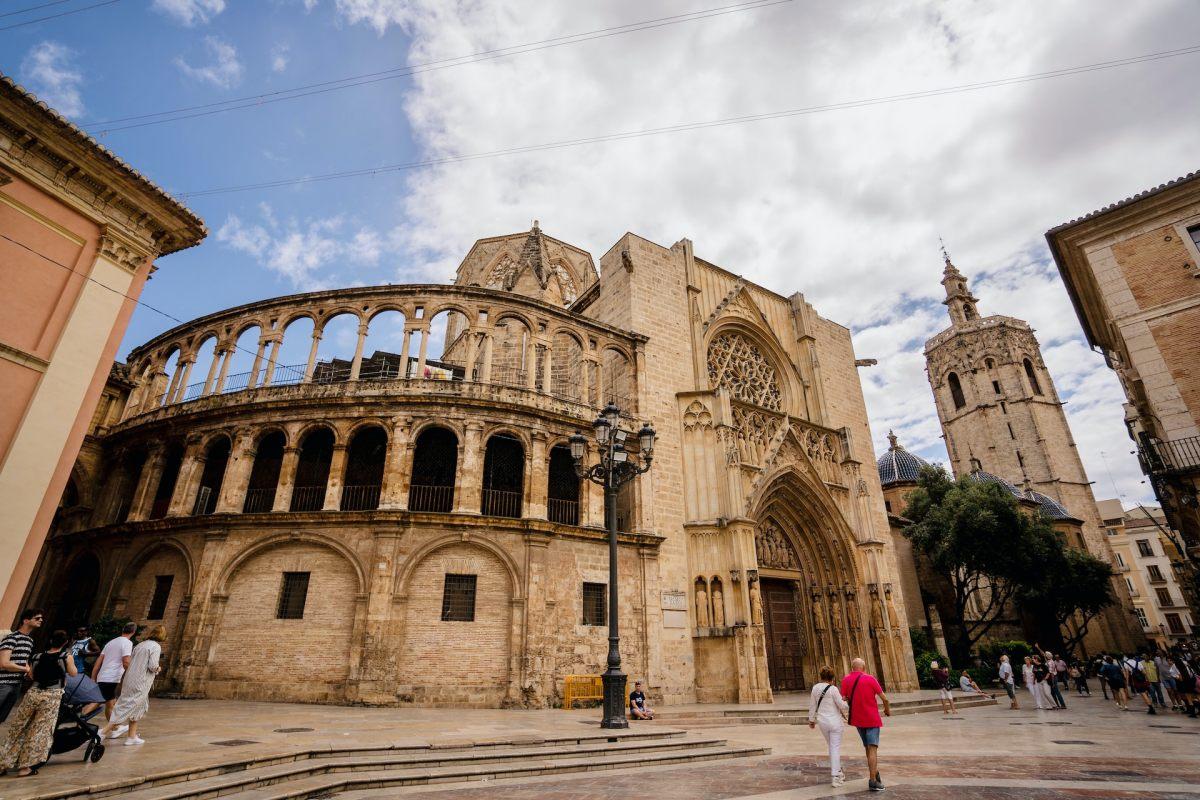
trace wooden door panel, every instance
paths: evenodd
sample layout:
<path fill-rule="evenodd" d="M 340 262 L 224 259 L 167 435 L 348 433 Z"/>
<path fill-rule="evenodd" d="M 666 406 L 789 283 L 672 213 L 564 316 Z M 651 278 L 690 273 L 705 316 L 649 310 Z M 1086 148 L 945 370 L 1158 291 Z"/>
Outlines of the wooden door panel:
<path fill-rule="evenodd" d="M 764 579 L 760 588 L 763 598 L 767 646 L 768 667 L 772 689 L 778 691 L 800 690 L 804 688 L 801 645 L 803 638 L 800 632 L 801 623 L 797 613 L 794 582 Z"/>

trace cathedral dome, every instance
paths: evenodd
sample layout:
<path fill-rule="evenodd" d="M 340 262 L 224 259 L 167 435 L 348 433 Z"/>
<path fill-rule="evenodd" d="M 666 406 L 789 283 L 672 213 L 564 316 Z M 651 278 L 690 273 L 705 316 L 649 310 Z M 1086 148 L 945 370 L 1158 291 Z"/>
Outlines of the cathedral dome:
<path fill-rule="evenodd" d="M 1015 497 L 1019 499 L 1028 499 L 1016 486 L 1000 477 L 979 469 L 973 471 L 966 477 L 970 480 L 980 483 L 995 483 L 1000 485 Z"/>
<path fill-rule="evenodd" d="M 897 437 L 890 430 L 888 437 L 890 445 L 888 451 L 877 460 L 877 468 L 881 483 L 884 487 L 899 483 L 914 483 L 918 480 L 920 469 L 924 466 L 928 466 L 928 462 L 905 450 L 897 441 Z"/>
<path fill-rule="evenodd" d="M 1026 490 L 1024 494 L 1026 499 L 1038 503 L 1043 514 L 1051 519 L 1072 519 L 1073 515 L 1062 505 L 1057 501 L 1047 495 L 1031 490 Z"/>

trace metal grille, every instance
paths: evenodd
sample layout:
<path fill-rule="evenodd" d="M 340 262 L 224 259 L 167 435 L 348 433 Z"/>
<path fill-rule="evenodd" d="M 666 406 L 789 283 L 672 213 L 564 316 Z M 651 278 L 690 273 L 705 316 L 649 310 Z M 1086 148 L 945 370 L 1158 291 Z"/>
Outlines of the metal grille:
<path fill-rule="evenodd" d="M 271 511 L 273 506 L 276 493 L 276 488 L 269 488 L 265 489 L 252 489 L 247 492 L 243 508 L 243 513 L 261 513 Z"/>
<path fill-rule="evenodd" d="M 473 622 L 475 617 L 476 575 L 445 574 L 445 578 L 442 611 L 441 617 L 442 621 L 456 621 Z"/>
<path fill-rule="evenodd" d="M 276 616 L 280 619 L 302 619 L 306 601 L 310 576 L 310 572 L 284 572 Z"/>
<path fill-rule="evenodd" d="M 606 585 L 597 583 L 583 583 L 583 615 L 582 624 L 593 626 L 602 626 L 606 624 L 605 614 L 606 596 Z"/>
<path fill-rule="evenodd" d="M 327 486 L 323 484 L 316 486 L 294 486 L 290 507 L 292 512 L 305 512 L 322 510 Z"/>
<path fill-rule="evenodd" d="M 160 575 L 155 577 L 155 587 L 147 615 L 147 620 L 159 620 L 163 619 L 173 582 L 173 575 Z"/>
<path fill-rule="evenodd" d="M 550 521 L 561 524 L 574 525 L 578 525 L 578 502 L 574 500 L 567 500 L 548 498 L 548 517 Z"/>

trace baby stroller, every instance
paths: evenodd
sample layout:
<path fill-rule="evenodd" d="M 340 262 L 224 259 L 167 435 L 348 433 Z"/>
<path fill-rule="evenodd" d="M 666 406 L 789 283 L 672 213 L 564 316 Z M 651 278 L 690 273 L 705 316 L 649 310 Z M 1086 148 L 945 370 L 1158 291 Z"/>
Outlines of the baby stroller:
<path fill-rule="evenodd" d="M 83 760 L 94 763 L 102 759 L 105 749 L 98 726 L 88 721 L 103 708 L 104 698 L 95 682 L 85 675 L 67 676 L 51 747 L 51 755 L 73 752 L 86 743 Z M 84 715 L 83 708 L 92 703 L 100 704 L 93 710 Z"/>

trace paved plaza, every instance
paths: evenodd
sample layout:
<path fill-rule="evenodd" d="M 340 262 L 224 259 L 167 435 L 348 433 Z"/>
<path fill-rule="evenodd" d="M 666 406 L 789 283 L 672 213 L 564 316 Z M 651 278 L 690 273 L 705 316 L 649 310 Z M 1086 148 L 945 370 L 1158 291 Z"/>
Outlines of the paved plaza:
<path fill-rule="evenodd" d="M 1200 798 L 1200 722 L 1179 714 L 1120 712 L 1098 695 L 1091 698 L 1069 697 L 1066 712 L 1010 711 L 1006 704 L 966 709 L 948 719 L 938 712 L 898 716 L 886 721 L 882 744 L 881 769 L 889 797 L 926 798 L 961 796 L 994 798 L 1105 797 Z M 35 778 L 0 778 L 0 799 L 13 800 L 60 795 L 87 786 L 108 786 L 202 766 L 228 766 L 247 759 L 324 748 L 432 745 L 433 750 L 486 742 L 521 743 L 594 732 L 595 709 L 527 711 L 376 708 L 209 701 L 155 700 L 144 726 L 145 746 L 112 746 L 99 764 L 84 766 L 75 755 L 55 757 Z M 732 744 L 770 748 L 770 755 L 649 768 L 612 770 L 510 780 L 486 780 L 449 788 L 430 785 L 344 792 L 339 798 L 398 797 L 438 800 L 460 798 L 513 800 L 639 798 L 703 800 L 750 797 L 762 800 L 866 794 L 862 753 L 851 731 L 843 743 L 848 784 L 837 792 L 830 788 L 822 737 L 802 724 L 712 724 L 711 716 L 700 725 L 687 714 L 738 706 L 671 707 L 668 721 L 634 724 L 635 733 L 698 726 L 690 735 L 718 736 Z M 776 708 L 801 708 L 806 698 L 789 695 Z M 921 696 L 915 693 L 897 698 L 909 701 Z"/>

